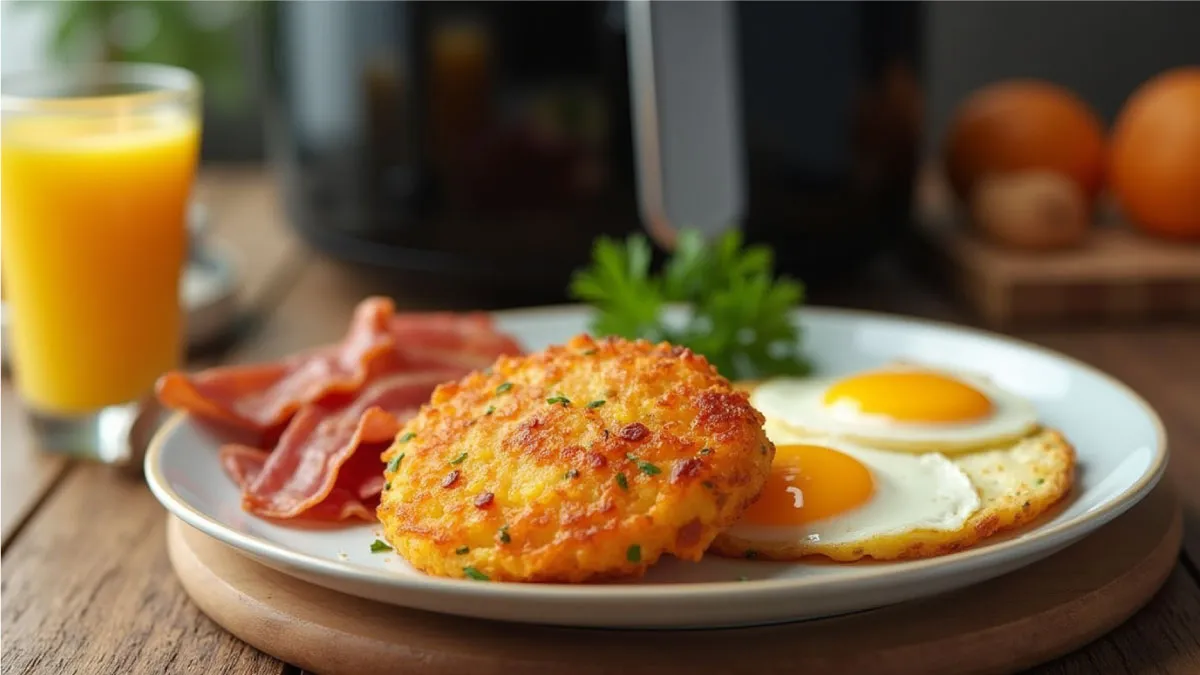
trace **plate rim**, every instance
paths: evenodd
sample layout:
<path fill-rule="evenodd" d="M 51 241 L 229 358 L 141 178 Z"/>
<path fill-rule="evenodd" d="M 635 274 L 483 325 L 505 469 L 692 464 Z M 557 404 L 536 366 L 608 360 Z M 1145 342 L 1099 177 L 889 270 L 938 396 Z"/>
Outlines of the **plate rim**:
<path fill-rule="evenodd" d="M 830 318 L 858 318 L 919 326 L 997 342 L 1068 363 L 1107 382 L 1139 407 L 1154 426 L 1154 456 L 1145 473 L 1101 507 L 1052 526 L 1041 525 L 1026 533 L 1033 538 L 1014 538 L 937 557 L 853 568 L 844 576 L 835 580 L 800 577 L 629 585 L 485 583 L 425 575 L 413 576 L 387 573 L 305 553 L 233 529 L 197 510 L 173 489 L 162 472 L 161 459 L 168 436 L 189 417 L 184 411 L 175 412 L 155 433 L 148 445 L 143 468 L 150 490 L 166 509 L 194 528 L 261 561 L 269 560 L 314 575 L 420 593 L 434 592 L 511 599 L 515 596 L 544 602 L 599 601 L 611 604 L 686 596 L 695 601 L 709 601 L 727 597 L 734 588 L 741 597 L 767 596 L 783 592 L 795 593 L 815 587 L 870 584 L 891 581 L 902 582 L 931 574 L 979 569 L 996 557 L 1006 560 L 1032 545 L 1034 552 L 1053 551 L 1084 536 L 1117 517 L 1142 500 L 1160 481 L 1170 460 L 1166 430 L 1158 413 L 1137 391 L 1119 379 L 1079 359 L 1027 341 L 978 328 L 923 318 L 870 310 L 806 305 L 791 310 L 794 316 L 818 315 Z M 492 317 L 514 319 L 589 311 L 589 306 L 569 303 L 491 311 Z"/>

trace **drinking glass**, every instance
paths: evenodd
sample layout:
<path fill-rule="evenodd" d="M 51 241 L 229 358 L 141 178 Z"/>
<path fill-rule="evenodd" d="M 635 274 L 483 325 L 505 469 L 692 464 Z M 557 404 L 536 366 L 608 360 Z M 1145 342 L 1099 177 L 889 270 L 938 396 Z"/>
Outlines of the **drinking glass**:
<path fill-rule="evenodd" d="M 4 77 L 0 82 L 0 242 L 12 374 L 37 441 L 45 450 L 117 462 L 126 452 L 126 434 L 159 375 L 179 365 L 184 351 L 184 314 L 178 297 L 187 245 L 186 212 L 198 160 L 200 88 L 197 78 L 187 70 L 152 64 L 99 64 Z"/>

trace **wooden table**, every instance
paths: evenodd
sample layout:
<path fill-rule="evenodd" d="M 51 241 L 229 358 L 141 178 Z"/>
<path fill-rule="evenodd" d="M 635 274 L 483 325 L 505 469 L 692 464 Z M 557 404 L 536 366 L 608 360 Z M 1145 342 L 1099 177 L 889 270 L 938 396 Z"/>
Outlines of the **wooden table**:
<path fill-rule="evenodd" d="M 3 468 L 0 489 L 3 650 L 2 672 L 296 673 L 300 670 L 259 652 L 223 632 L 192 605 L 172 573 L 164 545 L 165 514 L 139 476 L 42 454 L 31 444 L 11 384 L 3 382 L 2 452 Z M 1186 508 L 1185 551 L 1165 588 L 1144 610 L 1111 634 L 1084 649 L 1038 669 L 1037 673 L 1200 673 L 1200 395 L 1200 326 L 1187 325 L 1030 333 L 1019 336 L 1062 351 L 1107 370 L 1142 393 L 1165 419 L 1171 446 L 1170 480 L 1176 484 Z M 214 213 L 213 235 L 241 253 L 246 306 L 262 319 L 256 331 L 221 359 L 242 362 L 274 357 L 295 349 L 339 337 L 357 299 L 371 292 L 392 293 L 403 304 L 403 291 L 368 279 L 308 251 L 287 229 L 268 177 L 249 169 L 208 170 L 201 189 Z M 850 305 L 962 321 L 962 317 L 932 294 L 919 292 L 896 271 L 882 268 L 874 284 L 815 299 L 813 303 Z"/>

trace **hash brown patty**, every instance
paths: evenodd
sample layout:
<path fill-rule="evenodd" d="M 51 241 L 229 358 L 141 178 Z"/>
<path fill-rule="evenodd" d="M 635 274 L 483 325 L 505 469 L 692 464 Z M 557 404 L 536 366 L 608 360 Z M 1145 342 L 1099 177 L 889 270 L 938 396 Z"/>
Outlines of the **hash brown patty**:
<path fill-rule="evenodd" d="M 763 431 L 764 418 L 701 355 L 667 344 L 580 335 L 563 345 L 523 357 L 501 357 L 492 368 L 440 386 L 383 456 L 389 467 L 378 513 L 387 541 L 413 566 L 429 574 L 482 580 L 567 583 L 640 575 L 664 554 L 698 561 L 720 530 L 734 522 L 757 496 L 766 480 L 775 450 Z"/>

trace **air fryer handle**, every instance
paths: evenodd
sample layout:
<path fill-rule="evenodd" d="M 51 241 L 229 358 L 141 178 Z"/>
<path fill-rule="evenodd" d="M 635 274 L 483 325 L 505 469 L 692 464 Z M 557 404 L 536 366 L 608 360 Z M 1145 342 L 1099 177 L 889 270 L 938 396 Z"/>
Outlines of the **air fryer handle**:
<path fill-rule="evenodd" d="M 734 7 L 726 0 L 710 2 L 652 2 L 648 0 L 629 0 L 626 13 L 634 139 L 640 209 L 644 226 L 661 245 L 672 248 L 679 229 L 696 229 L 710 237 L 739 226 L 745 206 L 744 153 L 741 125 Z"/>

